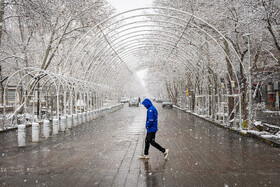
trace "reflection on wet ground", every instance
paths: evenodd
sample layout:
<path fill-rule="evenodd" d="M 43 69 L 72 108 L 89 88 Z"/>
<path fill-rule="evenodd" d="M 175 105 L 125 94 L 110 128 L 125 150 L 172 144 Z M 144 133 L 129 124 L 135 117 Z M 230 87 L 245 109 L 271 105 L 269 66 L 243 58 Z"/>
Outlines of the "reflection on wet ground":
<path fill-rule="evenodd" d="M 162 154 L 154 148 L 150 147 L 150 160 L 139 160 L 138 156 L 142 154 L 144 146 L 146 111 L 145 107 L 128 107 L 92 122 L 78 127 L 45 140 L 41 139 L 39 143 L 31 143 L 30 133 L 31 128 L 28 129 L 28 145 L 24 148 L 17 148 L 16 131 L 0 135 L 0 186 L 125 186 L 256 186 L 278 186 L 280 182 L 280 149 L 269 146 L 251 138 L 243 137 L 208 123 L 195 117 L 174 109 L 162 109 L 160 105 L 155 104 L 159 112 L 159 130 L 156 135 L 156 141 L 163 146 L 171 150 L 169 160 L 165 161 Z"/>

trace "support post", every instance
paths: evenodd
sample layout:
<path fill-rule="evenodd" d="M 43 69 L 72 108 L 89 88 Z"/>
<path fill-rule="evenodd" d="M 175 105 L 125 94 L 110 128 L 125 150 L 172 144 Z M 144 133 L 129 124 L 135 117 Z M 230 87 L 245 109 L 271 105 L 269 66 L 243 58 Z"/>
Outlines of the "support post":
<path fill-rule="evenodd" d="M 39 123 L 37 123 L 33 122 L 32 125 L 32 142 L 39 142 Z"/>
<path fill-rule="evenodd" d="M 50 124 L 49 120 L 44 120 L 43 123 L 44 137 L 47 138 L 49 137 L 50 129 Z"/>
<path fill-rule="evenodd" d="M 27 144 L 25 142 L 26 136 L 26 125 L 24 124 L 20 125 L 18 125 L 18 147 L 23 147 Z"/>

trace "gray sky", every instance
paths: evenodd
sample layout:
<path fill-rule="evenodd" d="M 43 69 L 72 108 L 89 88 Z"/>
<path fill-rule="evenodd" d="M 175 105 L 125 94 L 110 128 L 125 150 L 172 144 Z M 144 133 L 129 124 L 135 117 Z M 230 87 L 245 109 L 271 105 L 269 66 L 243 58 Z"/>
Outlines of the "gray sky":
<path fill-rule="evenodd" d="M 152 6 L 152 4 L 153 0 L 108 0 L 109 4 L 110 2 L 112 6 L 116 8 L 118 12 L 121 12 L 137 8 Z"/>
<path fill-rule="evenodd" d="M 149 7 L 153 5 L 153 0 L 106 0 L 116 9 L 118 13 L 133 9 L 145 7 Z M 146 90 L 145 78 L 147 75 L 147 69 L 143 70 L 141 70 L 136 73 L 137 78 L 138 76 L 138 82 L 139 80 L 140 84 L 134 84 L 138 86 L 133 86 L 134 93 L 130 96 L 147 96 L 149 95 L 147 89 Z M 129 87 L 131 88 L 131 84 Z"/>

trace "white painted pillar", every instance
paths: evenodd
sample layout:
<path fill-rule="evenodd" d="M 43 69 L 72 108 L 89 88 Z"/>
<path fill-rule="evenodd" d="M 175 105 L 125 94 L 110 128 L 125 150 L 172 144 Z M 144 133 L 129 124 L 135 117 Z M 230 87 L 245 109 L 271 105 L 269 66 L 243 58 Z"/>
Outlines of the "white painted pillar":
<path fill-rule="evenodd" d="M 82 123 L 85 124 L 87 120 L 86 119 L 87 117 L 86 112 L 83 112 L 83 116 L 82 120 L 83 118 Z"/>
<path fill-rule="evenodd" d="M 50 129 L 50 124 L 49 120 L 44 120 L 43 123 L 43 134 L 45 138 L 48 138 L 49 137 Z"/>
<path fill-rule="evenodd" d="M 78 114 L 74 114 L 73 117 L 73 125 L 75 128 L 78 124 Z"/>
<path fill-rule="evenodd" d="M 90 112 L 86 112 L 86 121 L 89 122 L 90 120 Z"/>
<path fill-rule="evenodd" d="M 59 120 L 55 118 L 53 120 L 53 134 L 56 134 L 54 135 L 58 134 L 59 126 Z"/>
<path fill-rule="evenodd" d="M 25 144 L 26 134 L 26 125 L 22 124 L 23 125 L 18 125 L 18 147 L 24 147 L 26 143 Z"/>
<path fill-rule="evenodd" d="M 94 110 L 93 113 L 93 119 L 95 120 L 97 117 L 97 110 Z"/>
<path fill-rule="evenodd" d="M 81 125 L 83 120 L 82 121 L 83 117 L 83 115 L 84 114 L 80 113 L 78 115 L 78 125 Z"/>
<path fill-rule="evenodd" d="M 91 122 L 93 119 L 93 112 L 92 109 L 89 113 L 90 118 L 89 119 Z"/>
<path fill-rule="evenodd" d="M 72 115 L 68 115 L 67 118 L 67 126 L 70 130 L 72 127 Z"/>
<path fill-rule="evenodd" d="M 39 123 L 33 122 L 32 125 L 32 142 L 39 142 Z"/>
<path fill-rule="evenodd" d="M 65 132 L 66 128 L 66 117 L 62 116 L 61 118 L 60 129 L 62 132 Z"/>

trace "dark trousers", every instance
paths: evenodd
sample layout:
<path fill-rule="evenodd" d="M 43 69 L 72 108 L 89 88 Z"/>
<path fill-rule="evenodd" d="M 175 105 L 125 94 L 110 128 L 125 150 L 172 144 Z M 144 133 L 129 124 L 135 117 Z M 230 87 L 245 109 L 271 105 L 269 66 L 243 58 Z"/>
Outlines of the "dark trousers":
<path fill-rule="evenodd" d="M 144 154 L 147 155 L 149 154 L 149 150 L 150 144 L 156 148 L 163 153 L 165 152 L 165 148 L 161 147 L 158 143 L 155 142 L 155 138 L 156 132 L 149 132 L 151 133 L 147 133 L 145 141 L 145 147 Z"/>

